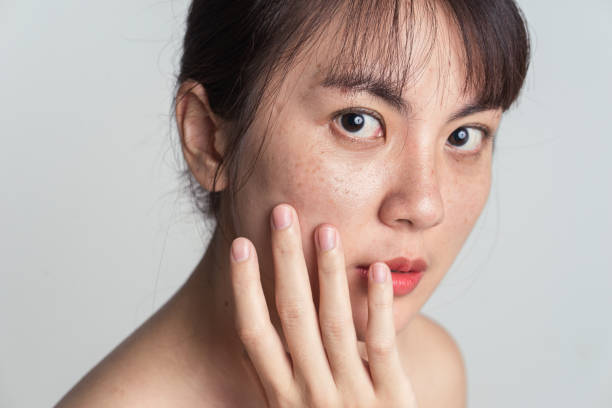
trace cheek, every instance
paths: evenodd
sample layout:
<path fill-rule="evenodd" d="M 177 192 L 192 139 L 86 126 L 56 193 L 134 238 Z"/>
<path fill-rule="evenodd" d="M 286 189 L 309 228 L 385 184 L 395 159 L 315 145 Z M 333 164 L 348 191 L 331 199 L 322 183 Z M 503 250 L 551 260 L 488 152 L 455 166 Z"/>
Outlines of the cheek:
<path fill-rule="evenodd" d="M 302 134 L 298 132 L 284 134 L 283 143 L 272 141 L 266 155 L 263 159 L 258 176 L 260 185 L 269 180 L 265 187 L 270 198 L 274 203 L 287 202 L 295 207 L 298 213 L 303 232 L 307 229 L 312 229 L 321 223 L 326 222 L 334 224 L 340 228 L 340 224 L 349 225 L 354 221 L 353 217 L 369 198 L 372 190 L 366 181 L 381 179 L 374 174 L 375 169 L 364 170 L 355 160 L 345 156 L 342 151 L 330 143 L 329 136 L 322 132 L 311 134 Z"/>
<path fill-rule="evenodd" d="M 269 188 L 270 196 L 274 203 L 286 202 L 294 206 L 298 214 L 302 233 L 303 246 L 309 269 L 314 270 L 315 251 L 313 238 L 314 228 L 323 223 L 331 223 L 339 229 L 342 237 L 343 230 L 358 221 L 357 215 L 362 213 L 356 203 L 363 203 L 367 201 L 366 190 L 361 181 L 350 176 L 355 174 L 354 169 L 328 152 L 317 147 L 306 146 L 299 150 L 300 154 L 289 154 L 285 160 L 279 160 L 269 161 L 264 177 L 275 180 L 274 185 Z"/>
<path fill-rule="evenodd" d="M 237 196 L 235 226 L 238 235 L 249 237 L 257 248 L 262 282 L 268 303 L 269 310 L 274 310 L 274 269 L 270 241 L 270 225 L 269 216 L 273 207 L 280 203 L 289 203 L 296 209 L 299 219 L 302 238 L 302 246 L 308 271 L 310 272 L 313 300 L 318 304 L 319 290 L 316 260 L 316 251 L 313 234 L 316 227 L 323 223 L 331 223 L 339 229 L 345 252 L 350 252 L 351 243 L 349 238 L 357 235 L 368 216 L 375 190 L 367 185 L 368 180 L 380 180 L 381 175 L 373 174 L 381 169 L 370 168 L 362 169 L 359 163 L 350 162 L 334 153 L 321 147 L 298 142 L 298 139 L 286 137 L 283 144 L 276 143 L 272 140 L 257 162 L 250 177 Z M 273 320 L 278 324 L 276 313 L 273 313 Z"/>
<path fill-rule="evenodd" d="M 345 222 L 358 187 L 350 183 L 350 171 L 331 158 L 329 152 L 323 151 L 318 147 L 305 143 L 306 135 L 299 137 L 288 134 L 273 136 L 274 137 L 258 159 L 246 183 L 237 196 L 236 211 L 234 218 L 238 234 L 259 239 L 261 244 L 265 244 L 262 239 L 269 239 L 269 215 L 273 207 L 281 203 L 287 203 L 297 209 L 305 253 L 308 259 L 314 255 L 312 237 L 313 230 L 319 224 L 325 222 L 334 223 L 341 220 Z"/>
<path fill-rule="evenodd" d="M 446 274 L 459 253 L 482 211 L 487 200 L 490 188 L 490 171 L 485 170 L 469 177 L 464 174 L 443 178 L 447 181 L 441 185 L 441 194 L 445 211 L 444 219 L 442 223 L 433 228 L 423 232 L 424 247 L 432 261 L 429 279 L 423 280 L 418 298 L 413 299 L 418 308 L 424 304 Z M 419 309 L 410 309 L 414 311 Z"/>
<path fill-rule="evenodd" d="M 374 181 L 383 178 L 384 169 L 371 166 L 364 167 L 363 163 L 343 156 L 342 152 L 324 143 L 314 144 L 316 137 L 286 133 L 281 137 L 271 139 L 267 148 L 258 160 L 251 176 L 241 192 L 242 202 L 238 210 L 241 214 L 241 229 L 258 240 L 258 247 L 265 248 L 269 246 L 269 222 L 268 217 L 273 207 L 280 203 L 290 203 L 298 213 L 302 237 L 302 244 L 307 266 L 312 275 L 316 275 L 316 254 L 313 235 L 315 227 L 323 223 L 330 223 L 338 228 L 346 252 L 350 250 L 349 237 L 354 237 L 369 218 L 377 216 L 371 203 L 376 199 L 379 186 Z M 267 221 L 258 228 L 251 220 L 265 219 Z M 271 265 L 271 253 L 267 253 L 268 265 Z M 272 278 L 272 269 L 267 268 L 267 274 Z M 316 278 L 312 283 L 316 292 Z M 242 214 L 249 214 L 247 220 Z"/>
<path fill-rule="evenodd" d="M 447 184 L 445 189 L 442 193 L 445 198 L 445 228 L 441 238 L 445 242 L 437 248 L 448 248 L 447 255 L 448 259 L 447 263 L 452 262 L 472 230 L 482 211 L 487 201 L 490 190 L 491 181 L 490 170 L 485 167 L 482 171 L 472 177 L 457 177 L 451 178 L 451 182 Z"/>

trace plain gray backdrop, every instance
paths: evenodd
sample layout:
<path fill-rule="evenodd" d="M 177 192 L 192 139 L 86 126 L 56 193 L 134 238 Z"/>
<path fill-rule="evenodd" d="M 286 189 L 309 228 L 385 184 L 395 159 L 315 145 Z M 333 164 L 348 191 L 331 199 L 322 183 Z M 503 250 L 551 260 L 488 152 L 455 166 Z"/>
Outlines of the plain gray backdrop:
<path fill-rule="evenodd" d="M 148 317 L 180 286 L 201 257 L 209 236 L 180 188 L 177 170 L 178 146 L 169 113 L 187 1 L 109 0 L 103 2 L 3 0 L 0 9 L 0 407 L 50 407 L 92 367 Z M 452 269 L 423 310 L 446 326 L 459 343 L 467 364 L 470 407 L 612 407 L 612 264 L 610 257 L 612 149 L 610 96 L 612 91 L 612 1 L 522 1 L 521 5 L 529 22 L 533 43 L 533 64 L 520 102 L 503 120 L 494 161 L 494 183 L 488 205 Z"/>

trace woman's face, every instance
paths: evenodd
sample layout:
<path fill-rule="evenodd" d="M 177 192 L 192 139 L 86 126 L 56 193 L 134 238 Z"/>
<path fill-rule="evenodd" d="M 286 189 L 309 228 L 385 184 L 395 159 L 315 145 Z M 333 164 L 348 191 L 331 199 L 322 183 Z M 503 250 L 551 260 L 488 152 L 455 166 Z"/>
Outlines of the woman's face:
<path fill-rule="evenodd" d="M 440 38 L 419 77 L 398 96 L 384 95 L 385 84 L 376 82 L 354 87 L 346 87 L 346 78 L 329 78 L 326 70 L 331 56 L 322 51 L 303 59 L 287 72 L 277 97 L 257 114 L 252 129 L 246 136 L 244 149 L 239 160 L 246 165 L 254 159 L 265 133 L 265 145 L 246 184 L 238 193 L 231 219 L 235 232 L 250 239 L 257 249 L 263 286 L 274 323 L 278 324 L 274 306 L 273 262 L 269 237 L 271 209 L 279 203 L 288 203 L 296 209 L 302 233 L 303 248 L 316 306 L 318 303 L 318 282 L 314 236 L 315 227 L 325 222 L 337 226 L 343 246 L 355 327 L 359 339 L 364 340 L 367 321 L 367 281 L 362 277 L 358 266 L 401 257 L 425 260 L 427 268 L 416 288 L 409 293 L 394 297 L 395 328 L 399 332 L 421 308 L 450 267 L 484 207 L 490 190 L 492 150 L 492 139 L 486 137 L 484 128 L 493 134 L 500 123 L 501 111 L 481 109 L 463 92 L 464 76 L 460 59 Z"/>

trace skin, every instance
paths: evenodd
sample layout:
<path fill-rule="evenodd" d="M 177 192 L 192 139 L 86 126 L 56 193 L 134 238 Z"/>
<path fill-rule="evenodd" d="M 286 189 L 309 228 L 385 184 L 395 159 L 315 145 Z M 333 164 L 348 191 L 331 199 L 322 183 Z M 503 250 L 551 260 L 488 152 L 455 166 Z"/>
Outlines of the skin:
<path fill-rule="evenodd" d="M 494 134 L 501 117 L 501 110 L 489 109 L 454 119 L 456 113 L 475 101 L 463 91 L 464 65 L 449 41 L 439 41 L 433 56 L 424 67 L 419 81 L 404 90 L 401 96 L 410 109 L 402 110 L 366 90 L 322 86 L 331 51 L 323 46 L 290 69 L 275 99 L 267 95 L 245 140 L 240 162 L 251 163 L 265 134 L 265 147 L 235 202 L 222 202 L 221 222 L 250 250 L 249 260 L 239 264 L 230 257 L 230 242 L 217 229 L 204 257 L 184 286 L 168 303 L 78 383 L 57 406 L 135 406 L 147 401 L 146 406 L 262 406 L 281 399 L 325 405 L 360 396 L 372 406 L 389 406 L 398 393 L 415 397 L 401 400 L 409 406 L 432 407 L 459 407 L 465 405 L 465 382 L 461 357 L 449 334 L 418 312 L 453 263 L 488 199 L 491 180 L 492 139 L 485 139 L 467 152 L 448 143 L 449 137 L 459 126 L 485 126 Z M 176 114 L 185 158 L 196 179 L 206 190 L 213 191 L 212 175 L 225 152 L 228 124 L 210 110 L 204 87 L 187 82 L 180 88 Z M 426 260 L 428 267 L 416 289 L 407 295 L 393 297 L 389 278 L 379 286 L 361 277 L 355 268 L 401 256 Z M 348 108 L 365 108 L 385 124 L 357 140 L 339 124 L 337 113 Z M 315 238 L 323 227 L 335 230 L 338 245 L 324 262 Z M 271 220 L 275 207 L 291 211 L 293 223 L 288 230 L 276 231 Z M 223 172 L 214 189 L 224 192 L 234 180 Z M 342 360 L 350 370 L 342 372 Z"/>
<path fill-rule="evenodd" d="M 429 66 L 422 82 L 403 97 L 410 102 L 414 112 L 405 116 L 371 95 L 316 86 L 321 78 L 315 67 L 294 70 L 287 82 L 297 84 L 288 96 L 279 96 L 285 102 L 274 123 L 275 129 L 249 181 L 238 195 L 233 223 L 238 236 L 248 237 L 258 250 L 264 292 L 268 300 L 273 300 L 273 271 L 268 222 L 262 214 L 268 215 L 277 203 L 289 203 L 297 210 L 302 228 L 302 244 L 315 300 L 318 289 L 314 235 L 317 226 L 326 223 L 336 226 L 343 240 L 352 310 L 358 338 L 363 341 L 367 322 L 366 286 L 355 270 L 357 266 L 404 256 L 411 259 L 422 258 L 428 263 L 427 273 L 410 296 L 395 299 L 395 325 L 399 332 L 421 308 L 451 265 L 486 203 L 490 187 L 491 144 L 485 144 L 477 157 L 452 150 L 445 144 L 450 134 L 460 126 L 469 123 L 482 123 L 494 130 L 498 125 L 499 111 L 488 111 L 448 123 L 449 116 L 471 101 L 459 95 L 460 81 L 454 81 L 446 95 L 435 91 L 435 84 L 440 81 L 435 66 Z M 353 142 L 329 123 L 331 114 L 346 107 L 363 107 L 380 113 L 386 124 L 386 139 Z M 255 134 L 260 133 L 260 123 L 255 123 Z M 254 151 L 252 144 L 247 151 Z"/>

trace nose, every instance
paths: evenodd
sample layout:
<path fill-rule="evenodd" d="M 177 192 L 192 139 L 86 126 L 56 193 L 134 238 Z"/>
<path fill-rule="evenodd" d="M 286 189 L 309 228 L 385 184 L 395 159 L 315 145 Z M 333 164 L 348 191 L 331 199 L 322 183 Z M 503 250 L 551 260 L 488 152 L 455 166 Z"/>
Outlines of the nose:
<path fill-rule="evenodd" d="M 395 170 L 391 172 L 390 183 L 385 196 L 379 210 L 379 216 L 383 223 L 393 228 L 408 227 L 417 230 L 422 230 L 431 228 L 441 223 L 444 218 L 444 208 L 436 166 L 434 154 L 417 148 L 406 154 L 398 155 Z"/>

